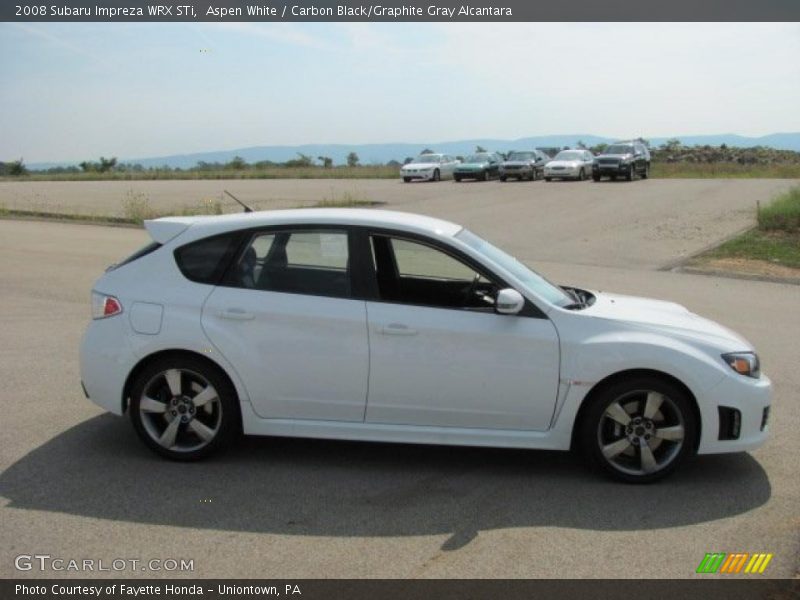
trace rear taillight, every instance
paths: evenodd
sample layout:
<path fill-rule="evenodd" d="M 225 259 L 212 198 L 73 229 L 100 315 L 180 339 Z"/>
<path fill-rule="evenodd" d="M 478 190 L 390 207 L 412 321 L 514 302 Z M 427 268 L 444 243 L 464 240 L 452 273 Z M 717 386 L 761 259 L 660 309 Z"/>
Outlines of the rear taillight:
<path fill-rule="evenodd" d="M 96 292 L 92 292 L 92 319 L 100 319 L 110 317 L 122 313 L 123 310 L 122 305 L 118 299 L 114 297 Z"/>

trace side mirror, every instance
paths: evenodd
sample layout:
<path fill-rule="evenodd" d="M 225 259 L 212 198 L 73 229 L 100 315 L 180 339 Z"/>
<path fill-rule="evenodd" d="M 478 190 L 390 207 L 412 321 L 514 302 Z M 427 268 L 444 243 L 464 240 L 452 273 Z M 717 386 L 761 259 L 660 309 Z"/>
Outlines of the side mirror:
<path fill-rule="evenodd" d="M 498 314 L 518 314 L 522 309 L 525 302 L 523 297 L 517 290 L 510 288 L 505 288 L 498 292 L 495 304 L 495 309 Z"/>

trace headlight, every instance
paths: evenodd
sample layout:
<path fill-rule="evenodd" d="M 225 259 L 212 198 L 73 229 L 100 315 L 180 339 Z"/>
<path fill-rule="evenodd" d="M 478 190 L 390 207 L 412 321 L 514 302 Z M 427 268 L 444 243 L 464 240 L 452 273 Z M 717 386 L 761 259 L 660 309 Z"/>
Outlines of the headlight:
<path fill-rule="evenodd" d="M 760 378 L 760 362 L 758 356 L 752 352 L 736 352 L 722 355 L 723 360 L 735 371 L 742 375 L 754 378 Z"/>

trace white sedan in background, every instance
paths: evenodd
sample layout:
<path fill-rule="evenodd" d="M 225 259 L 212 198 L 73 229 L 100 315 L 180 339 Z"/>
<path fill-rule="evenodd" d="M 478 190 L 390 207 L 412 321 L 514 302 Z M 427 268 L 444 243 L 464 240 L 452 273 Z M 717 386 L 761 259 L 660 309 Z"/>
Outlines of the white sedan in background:
<path fill-rule="evenodd" d="M 420 155 L 411 162 L 401 167 L 400 174 L 404 182 L 408 183 L 412 181 L 439 181 L 442 179 L 452 178 L 455 167 L 461 162 L 449 155 L 433 153 Z"/>
<path fill-rule="evenodd" d="M 593 154 L 587 150 L 576 149 L 574 150 L 564 150 L 560 152 L 550 161 L 545 165 L 544 172 L 545 180 L 549 182 L 555 179 L 573 179 L 583 181 L 592 176 L 592 168 L 594 160 Z"/>
<path fill-rule="evenodd" d="M 425 216 L 377 210 L 307 209 L 204 217 L 179 217 L 145 221 L 153 242 L 101 276 L 92 289 L 93 316 L 81 344 L 81 379 L 88 398 L 118 416 L 127 412 L 140 439 L 155 452 L 175 460 L 201 459 L 241 434 L 559 450 L 581 447 L 590 461 L 624 482 L 649 482 L 667 475 L 693 454 L 739 452 L 758 448 L 767 438 L 771 388 L 752 346 L 739 335 L 674 303 L 554 285 L 516 259 L 459 225 Z"/>

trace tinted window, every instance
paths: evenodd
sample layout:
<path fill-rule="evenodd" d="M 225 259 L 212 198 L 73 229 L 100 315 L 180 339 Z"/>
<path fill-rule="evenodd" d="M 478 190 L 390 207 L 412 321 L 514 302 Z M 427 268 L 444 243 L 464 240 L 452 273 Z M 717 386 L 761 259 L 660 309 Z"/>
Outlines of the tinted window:
<path fill-rule="evenodd" d="M 349 297 L 351 290 L 349 273 L 348 238 L 346 231 L 281 231 L 255 235 L 239 258 L 230 276 L 229 283 L 235 286 L 267 291 L 341 297 Z"/>
<path fill-rule="evenodd" d="M 380 299 L 391 302 L 447 308 L 493 310 L 497 286 L 466 263 L 434 247 L 408 240 L 373 235 L 372 242 L 373 256 Z"/>
<path fill-rule="evenodd" d="M 175 251 L 175 257 L 179 268 L 185 277 L 196 282 L 213 284 L 217 283 L 234 251 L 237 238 L 236 234 L 225 234 L 218 236 L 210 237 L 182 246 Z"/>

